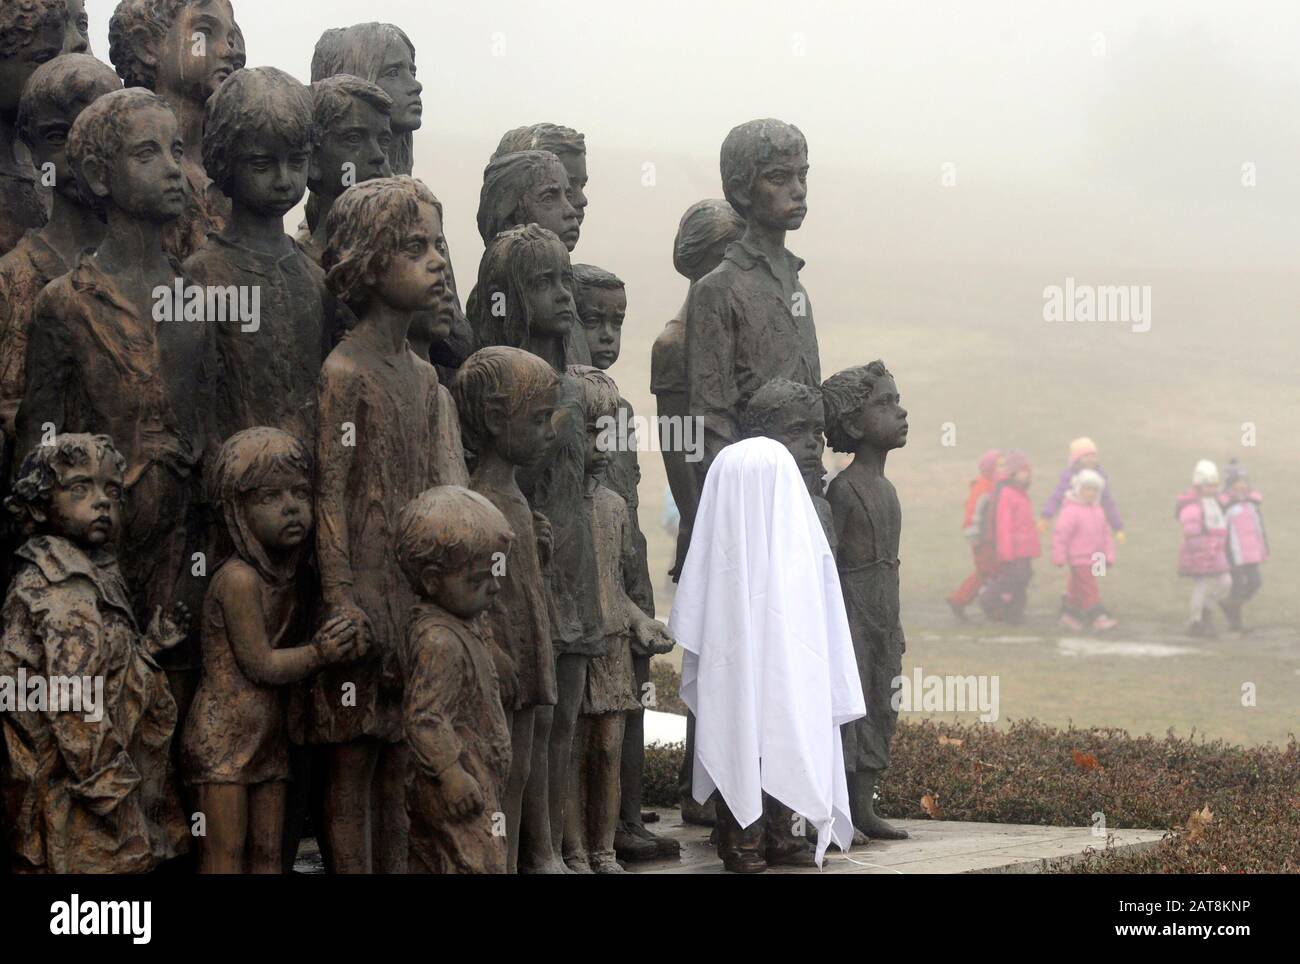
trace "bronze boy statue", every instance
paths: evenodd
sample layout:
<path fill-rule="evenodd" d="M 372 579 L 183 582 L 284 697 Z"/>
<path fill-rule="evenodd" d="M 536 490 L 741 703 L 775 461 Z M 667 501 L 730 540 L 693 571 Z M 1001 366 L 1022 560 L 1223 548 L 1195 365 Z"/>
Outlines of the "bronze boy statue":
<path fill-rule="evenodd" d="M 316 438 L 316 383 L 322 362 L 341 335 L 341 319 L 320 267 L 283 231 L 283 218 L 303 197 L 315 137 L 310 90 L 289 75 L 274 68 L 252 68 L 234 73 L 209 100 L 203 142 L 204 163 L 215 185 L 231 199 L 231 214 L 222 233 L 210 235 L 208 244 L 185 262 L 185 273 L 194 284 L 256 292 L 257 318 L 211 322 L 208 342 L 214 385 L 211 419 L 214 447 L 240 430 L 261 426 L 276 427 L 299 439 Z"/>
<path fill-rule="evenodd" d="M 145 634 L 140 632 L 113 549 L 123 523 L 124 476 L 128 464 L 104 435 L 62 434 L 28 454 L 6 506 L 28 539 L 17 552 L 17 569 L 3 606 L 0 670 L 8 680 L 22 677 L 73 680 L 82 703 L 7 711 L 0 719 L 8 754 L 3 769 L 12 870 L 18 873 L 144 873 L 187 849 L 189 829 L 178 800 L 169 751 L 177 721 L 177 706 L 155 656 L 185 638 L 190 615 L 182 605 L 169 616 L 155 613 Z"/>
<path fill-rule="evenodd" d="M 822 395 L 820 389 L 776 377 L 754 392 L 746 409 L 745 425 L 749 436 L 763 436 L 774 439 L 784 445 L 795 460 L 806 485 L 832 551 L 836 545 L 831 508 L 823 493 L 825 470 L 822 460 L 825 446 L 825 419 Z"/>
<path fill-rule="evenodd" d="M 906 445 L 908 424 L 895 381 L 881 361 L 836 373 L 823 384 L 827 440 L 834 451 L 854 454 L 853 462 L 831 481 L 827 494 L 834 515 L 837 565 L 868 715 L 843 727 L 845 759 L 854 827 L 873 838 L 900 839 L 909 835 L 875 815 L 873 799 L 880 775 L 890 764 L 890 744 L 898 717 L 892 703 L 893 681 L 900 673 L 905 643 L 899 612 L 898 552 L 902 514 L 895 488 L 883 474 L 888 451 Z"/>
<path fill-rule="evenodd" d="M 775 376 L 813 386 L 821 382 L 817 340 L 809 298 L 797 275 L 804 263 L 785 248 L 786 232 L 800 228 L 807 211 L 807 144 L 801 132 L 792 125 L 771 119 L 750 121 L 731 130 L 721 149 L 721 173 L 725 197 L 747 222 L 743 238 L 727 247 L 723 263 L 691 288 L 686 313 L 688 403 L 690 414 L 704 419 L 704 470 L 722 447 L 741 437 L 743 410 L 753 392 Z"/>
<path fill-rule="evenodd" d="M 357 77 L 342 73 L 311 84 L 313 119 L 319 138 L 312 151 L 307 182 L 312 193 L 308 200 L 306 224 L 296 237 L 300 244 L 318 262 L 322 256 L 327 242 L 326 231 L 329 212 L 338 197 L 351 186 L 391 174 L 387 153 L 392 139 L 390 123 L 392 101 L 380 88 Z"/>
<path fill-rule="evenodd" d="M 397 558 L 418 599 L 400 650 L 404 678 L 403 729 L 411 760 L 405 793 L 410 823 L 409 867 L 415 873 L 506 873 L 507 845 L 501 802 L 511 759 L 511 741 L 493 658 L 495 646 L 484 614 L 499 590 L 499 572 L 507 567 L 515 534 L 502 514 L 484 497 L 459 486 L 439 486 L 423 493 L 403 508 L 396 522 Z"/>

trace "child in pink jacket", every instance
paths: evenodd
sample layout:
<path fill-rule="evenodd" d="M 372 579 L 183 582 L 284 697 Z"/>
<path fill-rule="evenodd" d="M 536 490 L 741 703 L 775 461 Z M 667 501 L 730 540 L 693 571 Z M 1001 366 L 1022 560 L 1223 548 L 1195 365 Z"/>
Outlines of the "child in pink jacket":
<path fill-rule="evenodd" d="M 1261 587 L 1260 564 L 1268 559 L 1268 545 L 1261 511 L 1262 495 L 1252 488 L 1245 468 L 1233 458 L 1225 470 L 1224 481 L 1225 492 L 1220 496 L 1227 524 L 1227 556 L 1230 567 L 1231 589 L 1227 598 L 1219 604 L 1227 617 L 1230 628 L 1238 632 L 1247 632 L 1241 621 L 1241 608 Z"/>
<path fill-rule="evenodd" d="M 1183 539 L 1179 554 L 1179 575 L 1193 579 L 1190 607 L 1191 620 L 1188 631 L 1191 636 L 1210 637 L 1217 635 L 1212 622 L 1210 606 L 1227 596 L 1231 586 L 1226 548 L 1228 536 L 1228 523 L 1218 498 L 1219 476 L 1216 464 L 1208 460 L 1200 460 L 1194 469 L 1192 488 L 1183 492 L 1176 500 L 1175 512 L 1183 533 Z"/>
<path fill-rule="evenodd" d="M 1014 449 L 1005 455 L 1005 476 L 995 489 L 993 506 L 994 532 L 993 540 L 997 550 L 998 572 L 986 585 L 980 596 L 981 609 L 992 619 L 1014 624 L 1022 623 L 1027 597 L 1027 588 L 1032 576 L 1032 560 L 1042 554 L 1033 511 L 1027 492 L 1032 476 L 1032 471 L 1025 453 Z"/>
<path fill-rule="evenodd" d="M 1052 561 L 1059 566 L 1068 566 L 1070 571 L 1060 619 L 1061 627 L 1078 632 L 1086 621 L 1096 632 L 1114 628 L 1118 623 L 1102 606 L 1097 578 L 1097 563 L 1104 560 L 1103 570 L 1114 562 L 1114 542 L 1105 510 L 1100 501 L 1106 483 L 1098 471 L 1084 468 L 1077 472 L 1055 518 L 1052 545 Z"/>

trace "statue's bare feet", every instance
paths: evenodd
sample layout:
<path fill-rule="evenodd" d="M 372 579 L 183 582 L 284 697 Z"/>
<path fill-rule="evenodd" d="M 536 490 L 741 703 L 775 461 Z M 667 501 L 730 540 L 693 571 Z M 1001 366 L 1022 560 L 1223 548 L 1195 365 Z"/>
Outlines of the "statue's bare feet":
<path fill-rule="evenodd" d="M 859 829 L 854 827 L 851 847 L 860 847 L 868 845 L 870 838 Z"/>
<path fill-rule="evenodd" d="M 521 859 L 518 870 L 520 875 L 563 875 L 571 872 L 558 857 L 553 856 L 545 860 L 537 863 L 527 864 Z"/>

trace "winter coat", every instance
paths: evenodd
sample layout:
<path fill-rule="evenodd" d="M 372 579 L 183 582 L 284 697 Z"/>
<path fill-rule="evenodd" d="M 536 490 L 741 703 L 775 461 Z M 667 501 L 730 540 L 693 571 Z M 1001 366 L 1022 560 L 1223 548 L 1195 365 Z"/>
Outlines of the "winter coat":
<path fill-rule="evenodd" d="M 1038 534 L 1030 501 L 1025 491 L 1008 483 L 1001 484 L 996 493 L 995 526 L 995 539 L 999 561 L 1037 558 L 1041 553 Z"/>
<path fill-rule="evenodd" d="M 1062 506 L 1067 495 L 1071 490 L 1074 477 L 1079 470 L 1076 463 L 1072 463 L 1062 471 L 1056 487 L 1041 509 L 1040 515 L 1047 519 L 1054 518 Z M 1102 477 L 1106 484 L 1101 494 L 1100 505 L 1112 530 L 1118 532 L 1123 530 L 1123 523 L 1114 500 L 1109 479 L 1104 469 L 1099 464 L 1095 469 Z"/>
<path fill-rule="evenodd" d="M 1260 508 L 1262 497 L 1259 492 L 1253 490 L 1243 499 L 1235 499 L 1226 493 L 1220 496 L 1228 527 L 1227 553 L 1230 563 L 1235 566 L 1261 563 L 1267 560 L 1269 555 L 1267 540 Z"/>
<path fill-rule="evenodd" d="M 981 475 L 971 482 L 968 496 L 966 501 L 963 522 L 963 533 L 971 543 L 980 544 L 988 542 L 991 536 L 988 520 L 990 505 L 995 486 L 995 482 Z"/>
<path fill-rule="evenodd" d="M 1189 489 L 1177 497 L 1175 511 L 1183 533 L 1183 540 L 1179 553 L 1179 574 L 1186 576 L 1205 576 L 1227 572 L 1229 568 L 1226 554 L 1227 522 L 1216 499 L 1203 497 L 1194 489 Z M 1214 512 L 1207 519 L 1207 502 Z"/>
<path fill-rule="evenodd" d="M 1052 562 L 1057 565 L 1081 566 L 1092 565 L 1095 553 L 1102 553 L 1108 566 L 1114 562 L 1114 543 L 1104 509 L 1099 503 L 1087 504 L 1068 495 L 1056 517 L 1052 540 Z"/>

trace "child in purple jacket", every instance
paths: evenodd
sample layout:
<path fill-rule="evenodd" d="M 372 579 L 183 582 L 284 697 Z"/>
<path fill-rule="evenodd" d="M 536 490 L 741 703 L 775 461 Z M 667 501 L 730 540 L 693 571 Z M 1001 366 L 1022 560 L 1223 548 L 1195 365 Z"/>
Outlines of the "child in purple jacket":
<path fill-rule="evenodd" d="M 1191 488 L 1178 495 L 1174 512 L 1184 534 L 1179 554 L 1179 575 L 1194 579 L 1190 603 L 1191 622 L 1188 631 L 1191 636 L 1210 637 L 1217 635 L 1212 623 L 1210 606 L 1227 596 L 1231 586 L 1226 548 L 1228 533 L 1228 524 L 1218 497 L 1219 475 L 1216 464 L 1208 460 L 1200 460 L 1195 467 Z"/>
<path fill-rule="evenodd" d="M 1100 504 L 1117 543 L 1124 544 L 1125 538 L 1122 521 L 1113 497 L 1108 477 L 1100 465 L 1097 447 L 1094 441 L 1087 437 L 1073 439 L 1069 446 L 1069 462 L 1061 474 L 1055 489 L 1044 504 L 1040 512 L 1039 532 L 1046 532 L 1061 508 L 1066 496 L 1071 490 L 1075 475 L 1082 470 L 1092 470 L 1100 475 L 1104 483 Z"/>
<path fill-rule="evenodd" d="M 1223 507 L 1228 531 L 1226 547 L 1231 579 L 1231 589 L 1226 599 L 1220 603 L 1231 629 L 1238 632 L 1247 632 L 1241 621 L 1241 608 L 1261 587 L 1260 564 L 1268 559 L 1268 545 L 1260 508 L 1262 497 L 1258 491 L 1252 488 L 1245 467 L 1233 459 L 1225 469 L 1224 478 L 1225 491 L 1218 497 Z"/>

